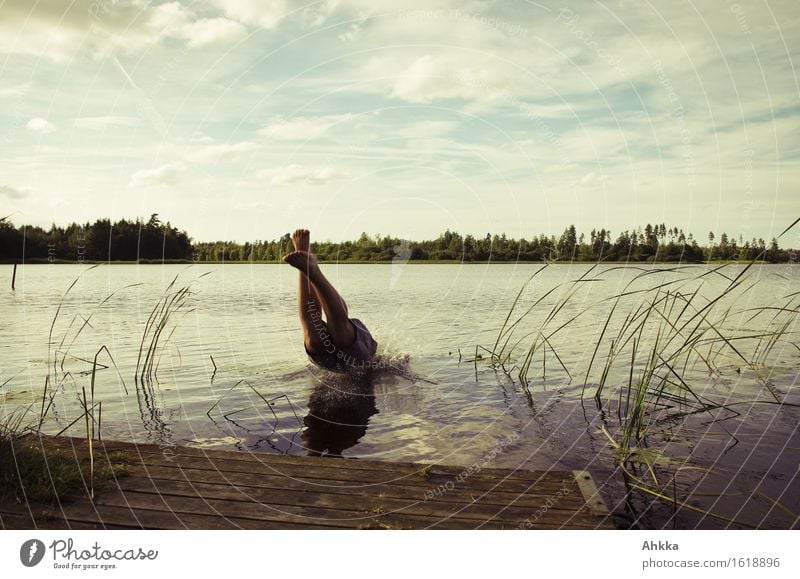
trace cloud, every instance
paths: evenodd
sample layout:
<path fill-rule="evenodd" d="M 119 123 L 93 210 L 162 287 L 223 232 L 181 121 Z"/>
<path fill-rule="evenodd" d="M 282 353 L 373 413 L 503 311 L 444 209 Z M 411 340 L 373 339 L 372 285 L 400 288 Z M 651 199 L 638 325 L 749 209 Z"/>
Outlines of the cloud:
<path fill-rule="evenodd" d="M 127 127 L 134 126 L 138 123 L 137 117 L 121 116 L 99 116 L 97 117 L 80 117 L 75 119 L 73 125 L 75 128 L 97 130 L 105 129 L 111 126 L 123 126 Z"/>
<path fill-rule="evenodd" d="M 269 137 L 286 140 L 305 140 L 315 138 L 321 136 L 334 126 L 345 122 L 351 119 L 353 115 L 349 114 L 341 114 L 339 115 L 332 115 L 312 117 L 295 117 L 288 120 L 278 117 L 269 124 L 260 130 L 258 134 Z"/>
<path fill-rule="evenodd" d="M 259 148 L 258 144 L 251 142 L 242 142 L 235 144 L 221 144 L 208 146 L 189 154 L 187 158 L 191 161 L 200 163 L 209 162 L 217 162 L 234 160 L 250 154 Z"/>
<path fill-rule="evenodd" d="M 555 163 L 546 165 L 546 166 L 540 170 L 544 174 L 561 173 L 571 171 L 578 168 L 578 164 L 574 163 L 561 163 Z"/>
<path fill-rule="evenodd" d="M 189 142 L 193 144 L 209 144 L 214 142 L 213 138 L 198 131 L 197 131 L 189 137 Z"/>
<path fill-rule="evenodd" d="M 260 27 L 266 29 L 274 29 L 288 11 L 287 0 L 213 0 L 214 4 L 225 12 L 227 17 L 248 25 Z"/>
<path fill-rule="evenodd" d="M 441 136 L 450 132 L 458 127 L 458 123 L 453 121 L 426 120 L 414 122 L 397 130 L 396 134 L 409 138 L 433 138 Z"/>
<path fill-rule="evenodd" d="M 20 85 L 2 88 L 0 88 L 0 97 L 12 97 L 26 95 L 30 88 L 30 85 L 26 84 L 22 84 Z"/>
<path fill-rule="evenodd" d="M 443 98 L 450 98 L 461 96 L 462 89 L 456 84 L 450 67 L 446 61 L 425 54 L 410 64 L 408 68 L 400 72 L 399 78 L 395 82 L 390 95 L 410 102 L 423 103 L 429 103 L 436 99 Z"/>
<path fill-rule="evenodd" d="M 0 185 L 0 197 L 5 197 L 9 199 L 21 199 L 25 198 L 29 196 L 31 192 L 29 189 L 19 189 L 11 186 L 5 185 Z"/>
<path fill-rule="evenodd" d="M 152 170 L 142 170 L 135 173 L 131 176 L 128 187 L 133 189 L 142 188 L 149 188 L 166 185 L 170 185 L 175 183 L 179 175 L 185 168 L 181 163 L 169 163 Z"/>
<path fill-rule="evenodd" d="M 33 2 L 26 0 L 7 0 L 2 4 L 3 18 L 0 22 L 0 53 L 36 55 L 61 62 L 85 51 L 95 57 L 115 53 L 137 54 L 167 39 L 184 40 L 189 47 L 203 47 L 218 42 L 227 42 L 241 38 L 246 32 L 242 24 L 223 18 L 200 18 L 190 9 L 175 1 L 155 4 L 148 0 L 113 1 L 109 0 L 40 0 Z"/>
<path fill-rule="evenodd" d="M 347 177 L 347 173 L 328 167 L 318 169 L 314 169 L 297 164 L 288 165 L 290 166 L 261 171 L 256 175 L 260 179 L 270 179 L 270 185 L 280 185 L 300 182 L 315 185 L 323 184 L 343 178 Z"/>
<path fill-rule="evenodd" d="M 338 34 L 337 38 L 343 42 L 353 42 L 358 38 L 367 19 L 366 15 L 362 13 L 359 16 L 359 20 L 351 23 L 345 32 Z"/>
<path fill-rule="evenodd" d="M 219 18 L 203 19 L 188 23 L 183 27 L 182 36 L 187 40 L 189 47 L 202 47 L 219 43 L 228 43 L 233 42 L 245 37 L 247 33 L 247 29 L 240 23 L 226 18 L 218 17 Z"/>
<path fill-rule="evenodd" d="M 26 128 L 32 131 L 37 132 L 41 134 L 47 134 L 55 132 L 57 130 L 55 126 L 51 123 L 45 119 L 40 117 L 36 117 L 28 121 L 26 125 Z"/>
<path fill-rule="evenodd" d="M 611 177 L 608 175 L 598 175 L 594 172 L 589 172 L 580 179 L 579 184 L 585 187 L 591 187 L 596 185 L 600 185 L 608 181 Z"/>
<path fill-rule="evenodd" d="M 309 21 L 311 26 L 320 26 L 332 15 L 336 12 L 350 12 L 361 16 L 375 14 L 394 16 L 415 15 L 422 15 L 443 12 L 442 8 L 453 7 L 468 7 L 470 2 L 463 0 L 382 0 L 378 2 L 371 0 L 324 0 L 314 3 L 304 10 L 303 14 Z"/>
<path fill-rule="evenodd" d="M 423 54 L 410 60 L 407 53 L 396 53 L 372 58 L 362 68 L 358 76 L 376 81 L 360 85 L 362 90 L 383 92 L 390 97 L 418 104 L 429 104 L 439 100 L 454 99 L 491 101 L 519 80 L 520 71 L 492 56 L 478 56 L 467 52 L 442 48 L 434 54 Z"/>

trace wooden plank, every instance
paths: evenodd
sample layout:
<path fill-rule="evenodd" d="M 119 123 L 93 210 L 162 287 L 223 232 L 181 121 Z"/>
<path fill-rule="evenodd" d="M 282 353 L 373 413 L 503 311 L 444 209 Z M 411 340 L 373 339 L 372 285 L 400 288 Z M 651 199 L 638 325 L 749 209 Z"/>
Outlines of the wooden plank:
<path fill-rule="evenodd" d="M 35 520 L 29 517 L 18 515 L 0 514 L 0 527 L 6 530 L 40 529 L 57 530 L 66 529 L 94 529 L 99 528 L 95 525 L 87 525 L 75 522 L 72 525 L 67 521 L 63 519 L 57 520 Z"/>
<path fill-rule="evenodd" d="M 255 502 L 277 507 L 281 510 L 297 506 L 325 508 L 331 512 L 344 511 L 340 516 L 359 517 L 366 511 L 427 517 L 439 520 L 447 519 L 482 522 L 492 520 L 518 524 L 529 520 L 538 508 L 544 507 L 544 501 L 536 508 L 526 508 L 486 505 L 475 503 L 445 503 L 414 501 L 378 496 L 369 497 L 332 495 L 321 493 L 278 491 L 274 489 L 249 489 L 244 493 L 240 487 L 183 481 L 157 481 L 139 478 L 121 480 L 121 491 L 149 492 L 166 495 L 235 501 L 251 504 Z M 593 528 L 598 521 L 585 507 L 581 509 L 549 509 L 547 518 L 542 520 L 542 525 L 551 526 L 571 520 L 575 526 Z"/>
<path fill-rule="evenodd" d="M 285 464 L 278 468 L 268 464 L 257 462 L 246 463 L 241 461 L 225 459 L 211 459 L 203 457 L 193 457 L 189 460 L 177 459 L 168 459 L 154 455 L 148 455 L 145 459 L 144 467 L 147 472 L 150 466 L 155 466 L 214 471 L 228 473 L 244 473 L 259 474 L 291 478 L 318 489 L 324 489 L 334 481 L 339 481 L 354 490 L 366 487 L 391 483 L 420 489 L 420 494 L 435 491 L 440 488 L 460 487 L 483 491 L 501 491 L 520 494 L 526 493 L 536 488 L 542 491 L 554 491 L 574 482 L 574 477 L 571 472 L 553 473 L 545 480 L 539 482 L 496 479 L 475 475 L 468 477 L 462 482 L 458 481 L 457 475 L 439 472 L 438 467 L 433 467 L 426 476 L 419 474 L 415 476 L 395 476 L 388 471 L 351 470 L 336 460 L 318 459 L 322 464 L 312 466 Z"/>
<path fill-rule="evenodd" d="M 17 514 L 0 511 L 0 526 L 4 529 L 13 529 L 28 528 L 32 529 L 37 528 L 36 521 L 29 513 Z"/>
<path fill-rule="evenodd" d="M 274 506 L 252 502 L 240 502 L 201 497 L 185 497 L 163 494 L 112 491 L 105 493 L 95 498 L 94 504 L 100 507 L 117 507 L 130 506 L 138 515 L 144 511 L 168 512 L 180 521 L 184 514 L 212 516 L 223 518 L 247 519 L 260 522 L 262 528 L 273 528 L 291 525 L 301 528 L 325 526 L 355 529 L 375 527 L 401 529 L 430 528 L 440 525 L 444 528 L 455 529 L 473 529 L 477 525 L 471 522 L 455 521 L 443 521 L 434 517 L 400 516 L 375 512 L 348 513 L 344 511 L 309 507 L 287 506 Z M 494 524 L 491 528 L 502 528 L 501 524 Z"/>
<path fill-rule="evenodd" d="M 139 528 L 141 527 L 128 525 L 111 525 L 97 519 L 88 522 L 66 519 L 59 508 L 36 507 L 30 510 L 22 504 L 0 503 L 0 521 L 4 529 L 124 529 Z"/>
<path fill-rule="evenodd" d="M 255 456 L 229 451 L 220 451 L 212 456 L 207 456 L 203 453 L 194 453 L 186 455 L 178 451 L 173 455 L 166 455 L 152 446 L 121 445 L 114 443 L 107 445 L 108 452 L 127 450 L 134 452 L 134 456 L 145 464 L 167 465 L 171 464 L 194 465 L 193 459 L 197 460 L 196 464 L 213 465 L 216 457 L 225 461 L 225 469 L 237 472 L 251 472 L 254 467 L 265 473 L 270 471 L 291 476 L 296 474 L 300 465 L 306 467 L 299 470 L 307 474 L 306 478 L 322 478 L 326 480 L 336 478 L 338 473 L 348 473 L 342 480 L 370 482 L 378 481 L 382 482 L 406 480 L 417 483 L 421 480 L 427 480 L 440 484 L 455 480 L 460 474 L 470 479 L 463 468 L 434 465 L 413 465 L 413 469 L 394 468 L 394 463 L 368 463 L 361 461 L 323 458 L 293 457 L 267 454 Z M 474 474 L 480 474 L 482 479 L 487 480 L 528 482 L 526 486 L 518 485 L 519 488 L 526 488 L 534 483 L 538 485 L 557 484 L 571 481 L 573 477 L 569 471 L 530 471 L 524 476 L 497 476 L 497 472 L 504 473 L 512 472 L 495 469 L 484 469 Z M 369 471 L 372 475 L 361 478 L 354 475 L 363 471 Z M 376 464 L 381 464 L 381 468 L 372 468 Z M 103 455 L 96 450 L 94 456 Z M 381 477 L 377 472 L 388 473 Z M 426 479 L 425 468 L 430 474 Z M 232 464 L 240 461 L 241 465 Z"/>
<path fill-rule="evenodd" d="M 135 510 L 135 523 L 130 508 L 104 505 L 97 505 L 92 509 L 81 509 L 76 507 L 69 512 L 70 521 L 76 521 L 84 523 L 96 522 L 104 525 L 109 528 L 123 528 L 176 530 L 191 529 L 222 530 L 235 529 L 261 529 L 266 528 L 263 523 L 247 519 L 226 518 L 218 516 L 210 516 L 185 513 L 178 515 L 169 512 L 140 509 Z M 322 529 L 331 527 L 282 524 L 274 527 L 288 530 L 316 528 Z"/>
<path fill-rule="evenodd" d="M 415 487 L 409 487 L 398 484 L 369 485 L 355 489 L 338 481 L 332 481 L 323 489 L 312 487 L 297 479 L 286 477 L 245 473 L 234 473 L 209 470 L 197 470 L 174 467 L 149 467 L 146 472 L 140 470 L 139 475 L 155 480 L 174 480 L 216 484 L 229 486 L 233 485 L 244 490 L 249 489 L 270 489 L 303 492 L 323 492 L 334 495 L 367 497 L 381 495 L 393 498 L 413 500 L 451 502 L 462 504 L 475 502 L 488 505 L 507 506 L 513 504 L 522 507 L 538 508 L 542 502 L 553 496 L 551 491 L 543 492 L 533 488 L 530 492 L 523 494 L 499 491 L 483 492 L 455 487 L 451 490 L 438 495 L 431 493 L 427 495 Z M 564 503 L 577 509 L 583 506 L 584 502 L 574 481 L 567 487 L 571 491 L 564 499 Z M 124 485 L 126 478 L 121 478 L 119 484 Z"/>
<path fill-rule="evenodd" d="M 530 471 L 433 465 L 278 455 L 104 441 L 95 443 L 95 464 L 109 461 L 109 452 L 124 452 L 128 457 L 130 475 L 117 478 L 91 502 L 87 500 L 68 505 L 56 516 L 45 510 L 33 514 L 35 520 L 17 507 L 0 504 L 0 515 L 13 525 L 77 525 L 81 528 L 116 527 L 170 529 L 196 528 L 219 529 L 407 528 L 488 529 L 519 528 L 613 528 L 612 520 L 589 474 L 583 471 Z M 57 447 L 78 457 L 86 456 L 87 447 L 85 439 L 42 437 L 43 449 Z"/>
<path fill-rule="evenodd" d="M 350 470 L 387 471 L 400 478 L 404 476 L 420 476 L 425 469 L 431 468 L 438 472 L 455 476 L 466 473 L 471 466 L 462 467 L 446 465 L 400 462 L 367 461 L 351 458 L 326 458 L 282 455 L 278 454 L 192 448 L 181 446 L 163 446 L 115 441 L 102 441 L 94 447 L 96 456 L 101 448 L 105 448 L 108 453 L 119 450 L 130 451 L 137 455 L 141 455 L 142 462 L 148 462 L 147 456 L 152 455 L 168 456 L 175 459 L 196 457 L 208 459 L 221 459 L 248 462 L 259 462 L 276 468 L 280 465 L 320 467 L 320 463 L 328 461 L 332 463 L 331 468 L 340 469 L 343 463 Z M 494 479 L 539 482 L 551 480 L 563 480 L 566 471 L 536 471 L 521 469 L 502 469 L 485 467 L 479 469 L 481 475 Z M 57 445 L 81 451 L 87 446 L 84 439 L 64 437 L 49 437 Z M 480 463 L 475 463 L 472 470 L 476 470 Z"/>
<path fill-rule="evenodd" d="M 261 486 L 273 488 L 289 488 L 357 494 L 362 493 L 370 494 L 386 487 L 394 489 L 404 489 L 409 494 L 420 498 L 431 497 L 441 494 L 445 496 L 456 497 L 462 492 L 474 497 L 496 495 L 503 498 L 505 504 L 515 498 L 543 496 L 548 497 L 565 487 L 572 486 L 573 498 L 579 495 L 574 479 L 555 485 L 516 486 L 489 484 L 476 478 L 468 479 L 461 483 L 454 482 L 450 485 L 441 485 L 422 479 L 415 481 L 404 480 L 387 482 L 381 479 L 374 481 L 354 480 L 345 473 L 339 473 L 339 478 L 308 478 L 302 471 L 290 474 L 277 474 L 268 470 L 264 473 L 256 472 L 252 469 L 232 470 L 219 463 L 184 465 L 166 462 L 158 465 L 145 465 L 135 467 L 136 472 L 152 477 L 174 478 L 179 476 L 169 470 L 182 472 L 182 477 L 214 476 L 214 479 L 244 484 L 248 486 Z"/>
<path fill-rule="evenodd" d="M 573 471 L 579 488 L 587 506 L 591 513 L 602 517 L 608 517 L 610 514 L 589 472 L 587 471 Z"/>

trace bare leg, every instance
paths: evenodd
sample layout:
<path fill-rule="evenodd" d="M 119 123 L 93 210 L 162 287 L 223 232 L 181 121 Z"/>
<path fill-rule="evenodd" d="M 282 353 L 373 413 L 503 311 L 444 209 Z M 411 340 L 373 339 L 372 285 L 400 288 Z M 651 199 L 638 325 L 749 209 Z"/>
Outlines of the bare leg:
<path fill-rule="evenodd" d="M 315 301 L 321 305 L 327 319 L 327 328 L 335 344 L 339 347 L 349 347 L 355 340 L 355 329 L 349 318 L 347 304 L 335 288 L 322 273 L 319 267 L 315 256 L 307 249 L 298 249 L 284 257 L 285 261 L 299 270 L 301 274 L 300 289 L 300 315 L 308 345 L 310 337 L 311 344 L 316 350 L 321 344 L 313 342 L 315 338 L 319 341 L 319 337 L 314 330 L 314 320 L 307 310 L 310 301 Z M 307 239 L 309 234 L 307 230 L 298 230 L 294 235 Z M 313 335 L 309 336 L 308 326 Z M 312 294 L 312 286 L 316 293 Z M 298 239 L 301 247 L 303 242 Z"/>
<path fill-rule="evenodd" d="M 304 343 L 307 350 L 313 353 L 319 353 L 323 351 L 323 340 L 320 332 L 325 330 L 325 324 L 322 320 L 322 307 L 315 288 L 303 271 L 299 271 L 298 304 L 298 312 L 304 334 Z M 309 231 L 299 229 L 294 232 L 292 239 L 295 249 L 301 251 L 308 251 L 310 247 Z"/>

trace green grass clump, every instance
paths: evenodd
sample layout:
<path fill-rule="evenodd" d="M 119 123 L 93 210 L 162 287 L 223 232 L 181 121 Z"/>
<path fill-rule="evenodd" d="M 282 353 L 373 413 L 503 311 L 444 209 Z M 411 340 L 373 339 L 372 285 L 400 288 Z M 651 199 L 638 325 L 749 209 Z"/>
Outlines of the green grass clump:
<path fill-rule="evenodd" d="M 76 449 L 62 449 L 50 440 L 33 435 L 20 438 L 8 437 L 0 439 L 0 501 L 11 501 L 52 505 L 79 497 L 90 491 L 90 458 L 87 451 Z M 129 458 L 123 453 L 113 452 L 108 454 L 101 468 L 94 467 L 93 480 L 94 490 L 104 487 L 119 477 L 129 475 Z"/>

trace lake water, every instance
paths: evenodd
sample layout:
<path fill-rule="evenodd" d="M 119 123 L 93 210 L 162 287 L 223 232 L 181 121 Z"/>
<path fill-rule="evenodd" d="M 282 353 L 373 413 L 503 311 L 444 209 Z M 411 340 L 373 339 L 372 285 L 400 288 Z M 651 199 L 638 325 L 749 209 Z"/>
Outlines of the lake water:
<path fill-rule="evenodd" d="M 650 270 L 642 282 L 650 286 L 707 275 L 678 288 L 686 295 L 698 288 L 698 304 L 720 293 L 744 268 L 731 265 L 716 273 L 711 266 L 662 271 L 667 268 L 598 266 L 557 314 L 561 321 L 582 314 L 551 337 L 550 349 L 536 353 L 527 390 L 517 378 L 474 358 L 477 344 L 491 349 L 518 291 L 541 265 L 418 265 L 399 262 L 385 265 L 323 265 L 323 270 L 348 301 L 351 315 L 364 321 L 380 344 L 379 353 L 392 369 L 379 371 L 365 381 L 347 382 L 308 366 L 296 313 L 297 272 L 282 265 L 25 265 L 18 268 L 15 292 L 10 290 L 11 266 L 1 266 L 0 394 L 5 414 L 40 398 L 48 371 L 55 395 L 43 430 L 56 434 L 81 415 L 82 387 L 89 388 L 91 361 L 103 344 L 109 351 L 99 354 L 95 401 L 101 401 L 103 438 L 286 454 L 334 454 L 383 461 L 414 461 L 503 468 L 590 470 L 620 525 L 633 524 L 646 527 L 714 528 L 730 526 L 724 517 L 760 527 L 788 528 L 797 523 L 789 511 L 800 513 L 798 408 L 777 401 L 799 405 L 796 318 L 798 268 L 790 265 L 752 268 L 746 278 L 757 286 L 735 299 L 721 329 L 741 338 L 732 345 L 747 359 L 768 348 L 764 339 L 754 338 L 774 314 L 751 316 L 751 308 L 780 304 L 774 315 L 791 316 L 760 367 L 746 365 L 723 344 L 697 345 L 703 356 L 716 357 L 715 369 L 685 369 L 702 396 L 726 404 L 726 408 L 686 415 L 655 416 L 648 442 L 675 460 L 656 474 L 672 482 L 666 489 L 680 501 L 724 518 L 715 518 L 627 491 L 604 428 L 617 440 L 618 389 L 630 376 L 613 374 L 599 404 L 593 398 L 602 364 L 585 381 L 585 373 L 599 339 L 601 356 L 609 350 L 613 327 L 600 338 L 612 295 L 622 292 L 635 276 Z M 553 305 L 567 296 L 591 265 L 553 265 L 539 273 L 517 304 L 519 312 L 551 288 L 561 285 L 519 323 L 514 338 L 523 338 L 518 354 L 541 327 L 558 328 L 558 320 L 545 320 Z M 175 287 L 189 285 L 192 293 L 168 322 L 155 353 L 156 380 L 137 385 L 134 377 L 146 322 L 168 285 L 178 275 Z M 620 301 L 619 310 L 634 311 L 642 296 L 634 293 Z M 65 432 L 85 436 L 82 420 Z M 636 373 L 647 362 L 636 359 Z"/>

